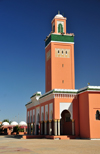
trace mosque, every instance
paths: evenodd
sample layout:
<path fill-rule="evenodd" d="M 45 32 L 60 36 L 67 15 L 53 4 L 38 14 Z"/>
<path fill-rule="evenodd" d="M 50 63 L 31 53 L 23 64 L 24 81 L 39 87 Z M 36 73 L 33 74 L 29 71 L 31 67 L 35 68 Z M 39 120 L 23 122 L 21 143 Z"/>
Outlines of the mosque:
<path fill-rule="evenodd" d="M 55 139 L 56 138 L 62 139 L 83 138 L 92 139 L 96 139 L 100 138 L 100 86 L 88 86 L 78 90 L 75 87 L 75 81 L 74 58 L 74 34 L 70 32 L 70 34 L 66 32 L 66 22 L 67 18 L 63 17 L 61 14 L 57 14 L 51 22 L 52 26 L 52 30 L 50 34 L 46 37 L 45 42 L 45 65 L 46 63 L 45 70 L 45 87 L 46 89 L 45 94 L 42 95 L 41 92 L 37 92 L 30 97 L 31 101 L 26 104 L 27 116 L 27 123 L 28 129 L 27 131 L 28 135 L 23 138 L 29 138 L 42 137 Z"/>

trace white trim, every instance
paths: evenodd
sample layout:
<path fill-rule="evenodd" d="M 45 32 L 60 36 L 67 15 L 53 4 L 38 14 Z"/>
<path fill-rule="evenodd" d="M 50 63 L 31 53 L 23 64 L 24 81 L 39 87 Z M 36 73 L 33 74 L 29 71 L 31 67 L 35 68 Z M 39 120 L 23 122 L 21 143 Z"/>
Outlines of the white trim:
<path fill-rule="evenodd" d="M 98 89 L 100 89 L 100 86 L 87 86 L 78 90 L 79 94 L 88 91 L 89 92 L 90 91 L 90 92 L 100 92 L 100 90 L 98 90 Z M 89 90 L 87 88 L 91 88 Z M 86 90 L 86 91 L 83 91 L 83 90 Z M 92 89 L 92 90 L 91 89 Z M 94 89 L 94 90 L 93 89 Z M 96 89 L 97 89 L 97 90 Z"/>
<path fill-rule="evenodd" d="M 100 138 L 97 139 L 97 138 L 92 139 L 94 138 L 90 139 L 91 140 L 100 140 Z"/>
<path fill-rule="evenodd" d="M 80 92 L 77 94 L 80 95 L 82 93 L 84 93 L 88 91 L 89 92 L 100 92 L 100 90 L 88 90 Z"/>
<path fill-rule="evenodd" d="M 74 42 L 69 42 L 57 41 L 50 41 L 53 42 L 65 43 L 70 44 L 74 44 Z"/>
<path fill-rule="evenodd" d="M 52 42 L 58 43 L 56 42 L 61 43 L 72 44 L 76 44 L 73 42 L 68 42 L 56 41 L 50 41 L 49 44 L 44 48 L 46 49 L 48 45 Z"/>
<path fill-rule="evenodd" d="M 100 89 L 100 86 L 88 86 L 88 88 Z"/>
<path fill-rule="evenodd" d="M 51 24 L 56 17 L 56 19 L 65 20 L 63 19 L 67 20 L 67 18 L 65 17 L 58 17 L 56 16 L 52 19 Z"/>
<path fill-rule="evenodd" d="M 63 92 L 78 92 L 78 90 L 76 89 L 54 89 L 54 91 L 57 91 L 60 92 L 58 91 Z"/>

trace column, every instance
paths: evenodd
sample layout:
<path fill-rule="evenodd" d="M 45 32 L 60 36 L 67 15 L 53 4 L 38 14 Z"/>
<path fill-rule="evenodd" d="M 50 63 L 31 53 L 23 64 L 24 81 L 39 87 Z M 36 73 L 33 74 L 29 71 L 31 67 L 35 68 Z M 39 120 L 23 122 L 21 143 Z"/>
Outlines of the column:
<path fill-rule="evenodd" d="M 36 135 L 36 123 L 34 121 L 34 135 Z"/>
<path fill-rule="evenodd" d="M 26 134 L 26 127 L 24 127 L 24 131 Z"/>
<path fill-rule="evenodd" d="M 29 125 L 29 135 L 31 135 L 31 122 Z"/>
<path fill-rule="evenodd" d="M 41 120 L 41 135 L 43 135 L 43 122 Z"/>
<path fill-rule="evenodd" d="M 34 135 L 34 122 L 33 125 L 33 130 L 32 134 Z"/>
<path fill-rule="evenodd" d="M 57 120 L 54 120 L 54 135 L 57 136 Z"/>
<path fill-rule="evenodd" d="M 51 125 L 51 121 L 49 121 L 49 135 L 51 135 L 52 131 Z"/>
<path fill-rule="evenodd" d="M 40 125 L 40 121 L 38 124 L 38 135 L 40 135 L 40 128 L 41 130 Z"/>
<path fill-rule="evenodd" d="M 60 118 L 58 121 L 58 135 L 60 135 Z"/>
<path fill-rule="evenodd" d="M 27 135 L 29 135 L 29 122 L 27 125 Z"/>
<path fill-rule="evenodd" d="M 45 132 L 44 130 L 45 133 L 43 134 L 47 135 L 47 121 L 45 121 Z"/>
<path fill-rule="evenodd" d="M 74 126 L 75 122 L 73 118 L 72 123 L 72 135 L 75 135 Z"/>

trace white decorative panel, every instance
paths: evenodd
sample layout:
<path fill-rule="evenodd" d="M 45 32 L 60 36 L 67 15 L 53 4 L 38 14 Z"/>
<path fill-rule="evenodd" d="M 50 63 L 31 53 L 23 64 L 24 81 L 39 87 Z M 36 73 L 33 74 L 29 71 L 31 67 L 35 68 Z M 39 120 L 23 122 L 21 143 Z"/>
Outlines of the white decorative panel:
<path fill-rule="evenodd" d="M 36 110 L 36 123 L 40 122 L 39 121 L 39 119 L 38 119 L 40 116 L 40 107 L 37 107 Z M 39 117 L 38 118 L 38 116 L 39 116 Z"/>
<path fill-rule="evenodd" d="M 44 121 L 44 106 L 42 106 L 41 109 L 41 121 Z"/>
<path fill-rule="evenodd" d="M 51 51 L 50 49 L 47 53 L 46 60 L 48 61 L 50 59 L 51 55 Z"/>
<path fill-rule="evenodd" d="M 53 118 L 53 103 L 50 103 L 49 106 L 49 120 L 52 120 Z"/>
<path fill-rule="evenodd" d="M 35 122 L 35 109 L 33 109 L 33 122 Z"/>
<path fill-rule="evenodd" d="M 32 110 L 30 110 L 30 122 L 32 122 Z"/>
<path fill-rule="evenodd" d="M 71 115 L 71 119 L 73 119 L 73 104 L 71 103 L 62 103 L 64 102 L 60 103 L 60 117 L 61 119 L 61 114 L 63 110 L 68 110 L 69 111 Z"/>
<path fill-rule="evenodd" d="M 45 119 L 47 122 L 48 118 L 48 105 L 45 105 Z"/>

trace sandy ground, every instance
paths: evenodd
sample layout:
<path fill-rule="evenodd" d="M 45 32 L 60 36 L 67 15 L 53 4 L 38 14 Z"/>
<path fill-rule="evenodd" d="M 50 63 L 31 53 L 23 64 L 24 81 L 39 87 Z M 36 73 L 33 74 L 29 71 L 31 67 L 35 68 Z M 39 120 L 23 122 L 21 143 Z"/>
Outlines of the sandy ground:
<path fill-rule="evenodd" d="M 31 154 L 100 154 L 100 140 L 82 140 L 78 139 L 70 140 L 60 140 L 42 139 L 22 139 L 19 137 L 16 138 L 12 136 L 0 136 L 0 154 L 9 154 L 13 153 L 24 154 L 28 153 Z"/>

